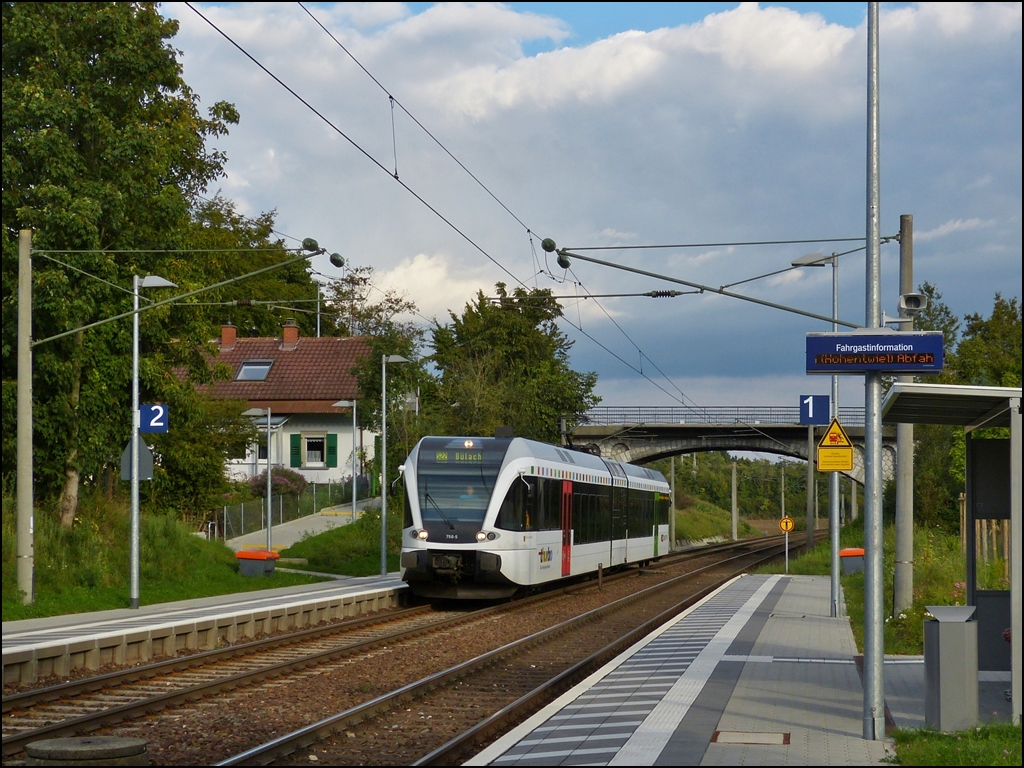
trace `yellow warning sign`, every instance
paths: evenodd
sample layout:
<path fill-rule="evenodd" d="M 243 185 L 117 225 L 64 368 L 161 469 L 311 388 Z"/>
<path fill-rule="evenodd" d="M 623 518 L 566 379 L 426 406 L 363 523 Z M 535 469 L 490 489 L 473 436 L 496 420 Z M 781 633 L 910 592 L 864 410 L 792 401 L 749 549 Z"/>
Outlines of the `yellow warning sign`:
<path fill-rule="evenodd" d="M 841 448 L 852 448 L 853 444 L 837 418 L 833 418 L 828 429 L 819 442 L 818 447 Z"/>
<path fill-rule="evenodd" d="M 824 435 L 819 442 L 817 449 L 817 467 L 820 472 L 853 471 L 853 443 L 837 419 L 833 419 Z"/>
<path fill-rule="evenodd" d="M 793 519 L 787 516 L 781 519 L 779 523 L 779 526 L 782 531 L 786 533 L 793 531 L 795 527 L 795 523 Z"/>

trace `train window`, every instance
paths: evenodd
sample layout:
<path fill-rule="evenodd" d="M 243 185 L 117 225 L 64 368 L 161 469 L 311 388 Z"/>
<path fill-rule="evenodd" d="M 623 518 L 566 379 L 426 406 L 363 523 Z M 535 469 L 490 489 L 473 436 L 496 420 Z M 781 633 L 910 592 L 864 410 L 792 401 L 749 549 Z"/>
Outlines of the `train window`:
<path fill-rule="evenodd" d="M 512 482 L 499 510 L 496 526 L 501 529 L 519 531 L 532 529 L 537 483 L 537 478 L 526 478 L 521 476 Z"/>
<path fill-rule="evenodd" d="M 425 438 L 421 444 L 417 468 L 419 504 L 424 524 L 442 522 L 450 526 L 458 522 L 479 525 L 483 521 L 508 443 L 503 440 L 482 440 L 478 446 L 471 441 L 442 438 Z"/>
<path fill-rule="evenodd" d="M 541 497 L 538 503 L 538 516 L 534 527 L 539 530 L 558 530 L 561 526 L 561 495 L 562 481 L 553 479 L 541 479 L 542 492 Z"/>
<path fill-rule="evenodd" d="M 413 519 L 408 491 L 403 491 L 404 505 L 403 524 L 403 528 L 408 528 L 413 526 Z"/>

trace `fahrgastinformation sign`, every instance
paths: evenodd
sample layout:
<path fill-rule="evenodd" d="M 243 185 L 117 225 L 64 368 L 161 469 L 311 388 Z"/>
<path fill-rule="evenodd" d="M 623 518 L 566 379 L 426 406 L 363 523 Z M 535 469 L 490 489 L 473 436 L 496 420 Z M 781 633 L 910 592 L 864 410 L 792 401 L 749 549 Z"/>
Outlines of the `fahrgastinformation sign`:
<path fill-rule="evenodd" d="M 847 333 L 809 333 L 806 337 L 806 374 L 859 374 L 875 371 L 924 375 L 941 373 L 944 361 L 943 348 L 943 336 L 941 332 L 901 332 L 885 329 L 872 329 Z"/>

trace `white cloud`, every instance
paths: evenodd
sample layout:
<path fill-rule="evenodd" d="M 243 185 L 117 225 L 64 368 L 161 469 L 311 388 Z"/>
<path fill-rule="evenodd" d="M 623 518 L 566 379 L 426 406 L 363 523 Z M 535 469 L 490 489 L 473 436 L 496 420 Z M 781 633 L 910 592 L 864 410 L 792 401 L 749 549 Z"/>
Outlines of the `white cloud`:
<path fill-rule="evenodd" d="M 995 224 L 995 220 L 983 220 L 977 217 L 968 219 L 952 219 L 933 229 L 914 234 L 915 241 L 925 242 L 946 236 L 952 233 L 982 228 L 989 227 Z"/>
<path fill-rule="evenodd" d="M 277 209 L 279 229 L 300 238 L 312 236 L 353 263 L 373 265 L 378 283 L 405 291 L 425 315 L 444 319 L 497 281 L 516 282 L 479 252 L 480 248 L 529 285 L 552 285 L 532 275 L 545 263 L 537 238 L 553 237 L 560 246 L 779 240 L 864 235 L 865 29 L 828 24 L 817 14 L 746 4 L 694 24 L 645 32 L 621 32 L 590 44 L 526 57 L 524 42 L 566 39 L 567 23 L 496 4 L 443 4 L 418 13 L 412 7 L 340 4 L 312 8 L 341 42 L 535 234 L 531 236 L 400 111 L 392 112 L 387 96 L 295 5 L 237 4 L 199 6 L 223 29 L 328 117 L 385 170 L 340 137 L 182 5 L 160 6 L 183 21 L 174 47 L 182 48 L 185 79 L 208 105 L 221 98 L 238 104 L 242 123 L 210 144 L 229 153 L 228 178 L 217 182 L 250 213 Z M 894 233 L 901 213 L 913 213 L 918 224 L 915 278 L 937 284 L 955 314 L 988 311 L 993 293 L 1021 294 L 1021 4 L 882 6 L 882 229 Z M 698 402 L 740 397 L 745 377 L 755 397 L 786 402 L 785 389 L 801 387 L 803 335 L 823 324 L 712 294 L 665 299 L 601 299 L 601 303 L 637 344 L 666 371 L 698 381 Z M 598 258 L 717 287 L 781 268 L 809 250 L 847 250 L 857 242 L 606 252 Z M 803 270 L 741 286 L 751 295 L 825 315 L 831 310 L 830 270 Z M 574 339 L 573 364 L 620 383 L 625 403 L 663 395 L 589 340 L 565 327 Z M 576 260 L 572 272 L 592 293 L 638 293 L 684 287 Z M 573 322 L 635 365 L 637 351 L 591 299 L 571 308 Z M 864 303 L 863 255 L 851 254 L 840 261 L 841 316 L 855 319 Z M 891 309 L 896 301 L 895 244 L 883 248 L 883 302 Z M 403 189 L 391 176 L 396 154 L 401 180 L 459 229 L 457 233 Z M 984 229 L 985 244 L 950 234 Z"/>

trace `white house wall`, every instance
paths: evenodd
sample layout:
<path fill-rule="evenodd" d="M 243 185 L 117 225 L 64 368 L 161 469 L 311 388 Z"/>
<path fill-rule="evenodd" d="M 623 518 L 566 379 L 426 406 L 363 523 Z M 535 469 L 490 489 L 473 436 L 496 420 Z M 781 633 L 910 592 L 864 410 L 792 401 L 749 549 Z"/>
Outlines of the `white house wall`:
<path fill-rule="evenodd" d="M 271 457 L 273 465 L 288 467 L 300 473 L 310 482 L 320 483 L 335 482 L 351 478 L 352 468 L 352 423 L 350 415 L 312 414 L 289 415 L 287 422 L 271 429 Z M 336 434 L 338 467 L 323 466 L 291 467 L 291 437 L 295 435 Z M 244 459 L 228 460 L 226 467 L 229 479 L 245 481 L 266 471 L 266 459 L 258 459 L 257 445 L 252 445 Z M 374 433 L 360 429 L 356 434 L 357 450 L 363 451 L 367 460 L 372 459 L 374 452 Z M 357 462 L 357 473 L 364 473 L 361 463 Z"/>

